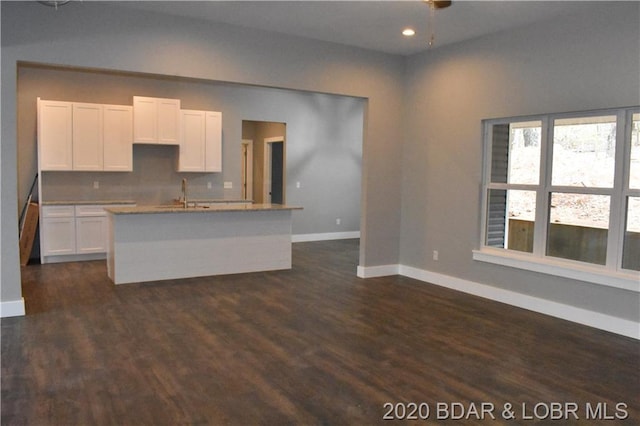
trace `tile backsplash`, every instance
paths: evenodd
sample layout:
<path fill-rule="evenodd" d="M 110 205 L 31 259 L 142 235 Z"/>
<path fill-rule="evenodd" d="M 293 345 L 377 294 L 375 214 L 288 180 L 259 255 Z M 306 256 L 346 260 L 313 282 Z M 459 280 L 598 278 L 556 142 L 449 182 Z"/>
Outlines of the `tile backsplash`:
<path fill-rule="evenodd" d="M 188 179 L 188 197 L 194 199 L 238 198 L 237 194 L 223 188 L 223 178 L 221 173 L 176 173 L 177 146 L 159 145 L 133 145 L 133 172 L 42 172 L 42 201 L 107 200 L 133 200 L 142 205 L 166 204 L 181 196 L 181 183 L 183 178 Z M 207 187 L 211 182 L 211 190 Z"/>

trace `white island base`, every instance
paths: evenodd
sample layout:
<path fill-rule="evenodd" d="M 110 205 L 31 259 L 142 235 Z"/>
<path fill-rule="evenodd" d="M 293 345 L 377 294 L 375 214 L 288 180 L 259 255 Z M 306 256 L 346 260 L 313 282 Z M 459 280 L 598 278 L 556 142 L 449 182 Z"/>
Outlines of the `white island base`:
<path fill-rule="evenodd" d="M 291 225 L 292 209 L 285 206 L 261 209 L 252 206 L 241 208 L 231 208 L 171 210 L 135 208 L 107 208 L 109 220 L 109 237 L 107 257 L 108 276 L 116 284 L 274 270 L 290 269 L 292 264 L 291 247 Z"/>

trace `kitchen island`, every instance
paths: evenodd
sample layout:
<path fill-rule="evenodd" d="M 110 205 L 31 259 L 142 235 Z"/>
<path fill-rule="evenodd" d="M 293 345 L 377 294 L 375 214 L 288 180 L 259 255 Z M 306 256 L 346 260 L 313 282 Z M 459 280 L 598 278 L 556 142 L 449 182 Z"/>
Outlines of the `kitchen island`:
<path fill-rule="evenodd" d="M 292 211 L 302 208 L 275 204 L 237 204 L 202 206 L 184 208 L 176 205 L 164 206 L 114 207 L 104 208 L 108 215 L 108 235 L 107 262 L 108 276 L 115 284 L 119 284 L 205 276 L 286 269 L 291 269 L 291 233 Z"/>

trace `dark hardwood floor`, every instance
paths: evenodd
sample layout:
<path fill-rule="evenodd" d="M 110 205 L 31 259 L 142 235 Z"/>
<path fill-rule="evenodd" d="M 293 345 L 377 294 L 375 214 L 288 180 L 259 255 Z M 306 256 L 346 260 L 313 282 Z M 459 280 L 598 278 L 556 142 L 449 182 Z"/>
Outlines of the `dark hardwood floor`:
<path fill-rule="evenodd" d="M 407 424 L 544 424 L 552 421 L 552 413 L 543 419 L 546 405 L 568 403 L 568 414 L 553 424 L 616 424 L 626 414 L 625 424 L 640 424 L 640 342 L 402 277 L 359 279 L 354 275 L 358 259 L 358 240 L 294 243 L 293 270 L 116 286 L 107 279 L 104 261 L 30 266 L 23 268 L 23 286 L 27 316 L 2 319 L 1 425 L 287 425 L 369 425 L 384 422 L 385 402 L 428 404 L 430 419 Z M 455 419 L 438 409 L 437 403 L 462 403 L 467 418 Z M 504 420 L 505 403 L 512 404 L 515 420 Z M 484 420 L 469 412 L 487 402 Z M 396 405 L 393 415 L 403 414 L 403 405 Z"/>

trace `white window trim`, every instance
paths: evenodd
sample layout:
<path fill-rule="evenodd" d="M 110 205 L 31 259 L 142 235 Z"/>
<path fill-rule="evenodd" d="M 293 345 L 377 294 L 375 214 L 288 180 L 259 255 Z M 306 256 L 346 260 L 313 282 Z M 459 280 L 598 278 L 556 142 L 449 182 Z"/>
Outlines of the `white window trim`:
<path fill-rule="evenodd" d="M 624 227 L 624 214 L 623 201 L 628 196 L 638 196 L 640 191 L 628 188 L 629 169 L 624 159 L 629 158 L 631 145 L 626 136 L 630 128 L 632 114 L 640 112 L 638 107 L 622 108 L 559 114 L 544 114 L 533 116 L 483 120 L 483 169 L 480 250 L 473 250 L 473 260 L 542 273 L 640 293 L 640 272 L 620 268 L 623 239 L 619 232 Z M 615 242 L 614 247 L 609 246 L 606 266 L 548 256 L 544 252 L 548 222 L 546 215 L 546 203 L 536 205 L 536 228 L 533 254 L 494 247 L 485 245 L 487 228 L 488 189 L 508 189 L 532 189 L 538 192 L 538 201 L 542 200 L 548 193 L 566 189 L 570 192 L 606 193 L 612 197 L 612 209 L 609 222 L 609 243 Z M 551 147 L 552 129 L 549 125 L 556 119 L 575 117 L 594 116 L 597 115 L 618 115 L 618 123 L 623 122 L 624 126 L 617 131 L 616 146 L 616 168 L 614 188 L 594 190 L 583 188 L 551 186 L 551 171 L 552 151 Z M 493 125 L 510 123 L 516 121 L 542 121 L 541 160 L 546 164 L 540 164 L 541 180 L 538 185 L 497 184 L 491 182 L 491 129 Z M 613 254 L 616 259 L 611 259 L 609 254 Z M 618 204 L 614 206 L 613 198 Z"/>

